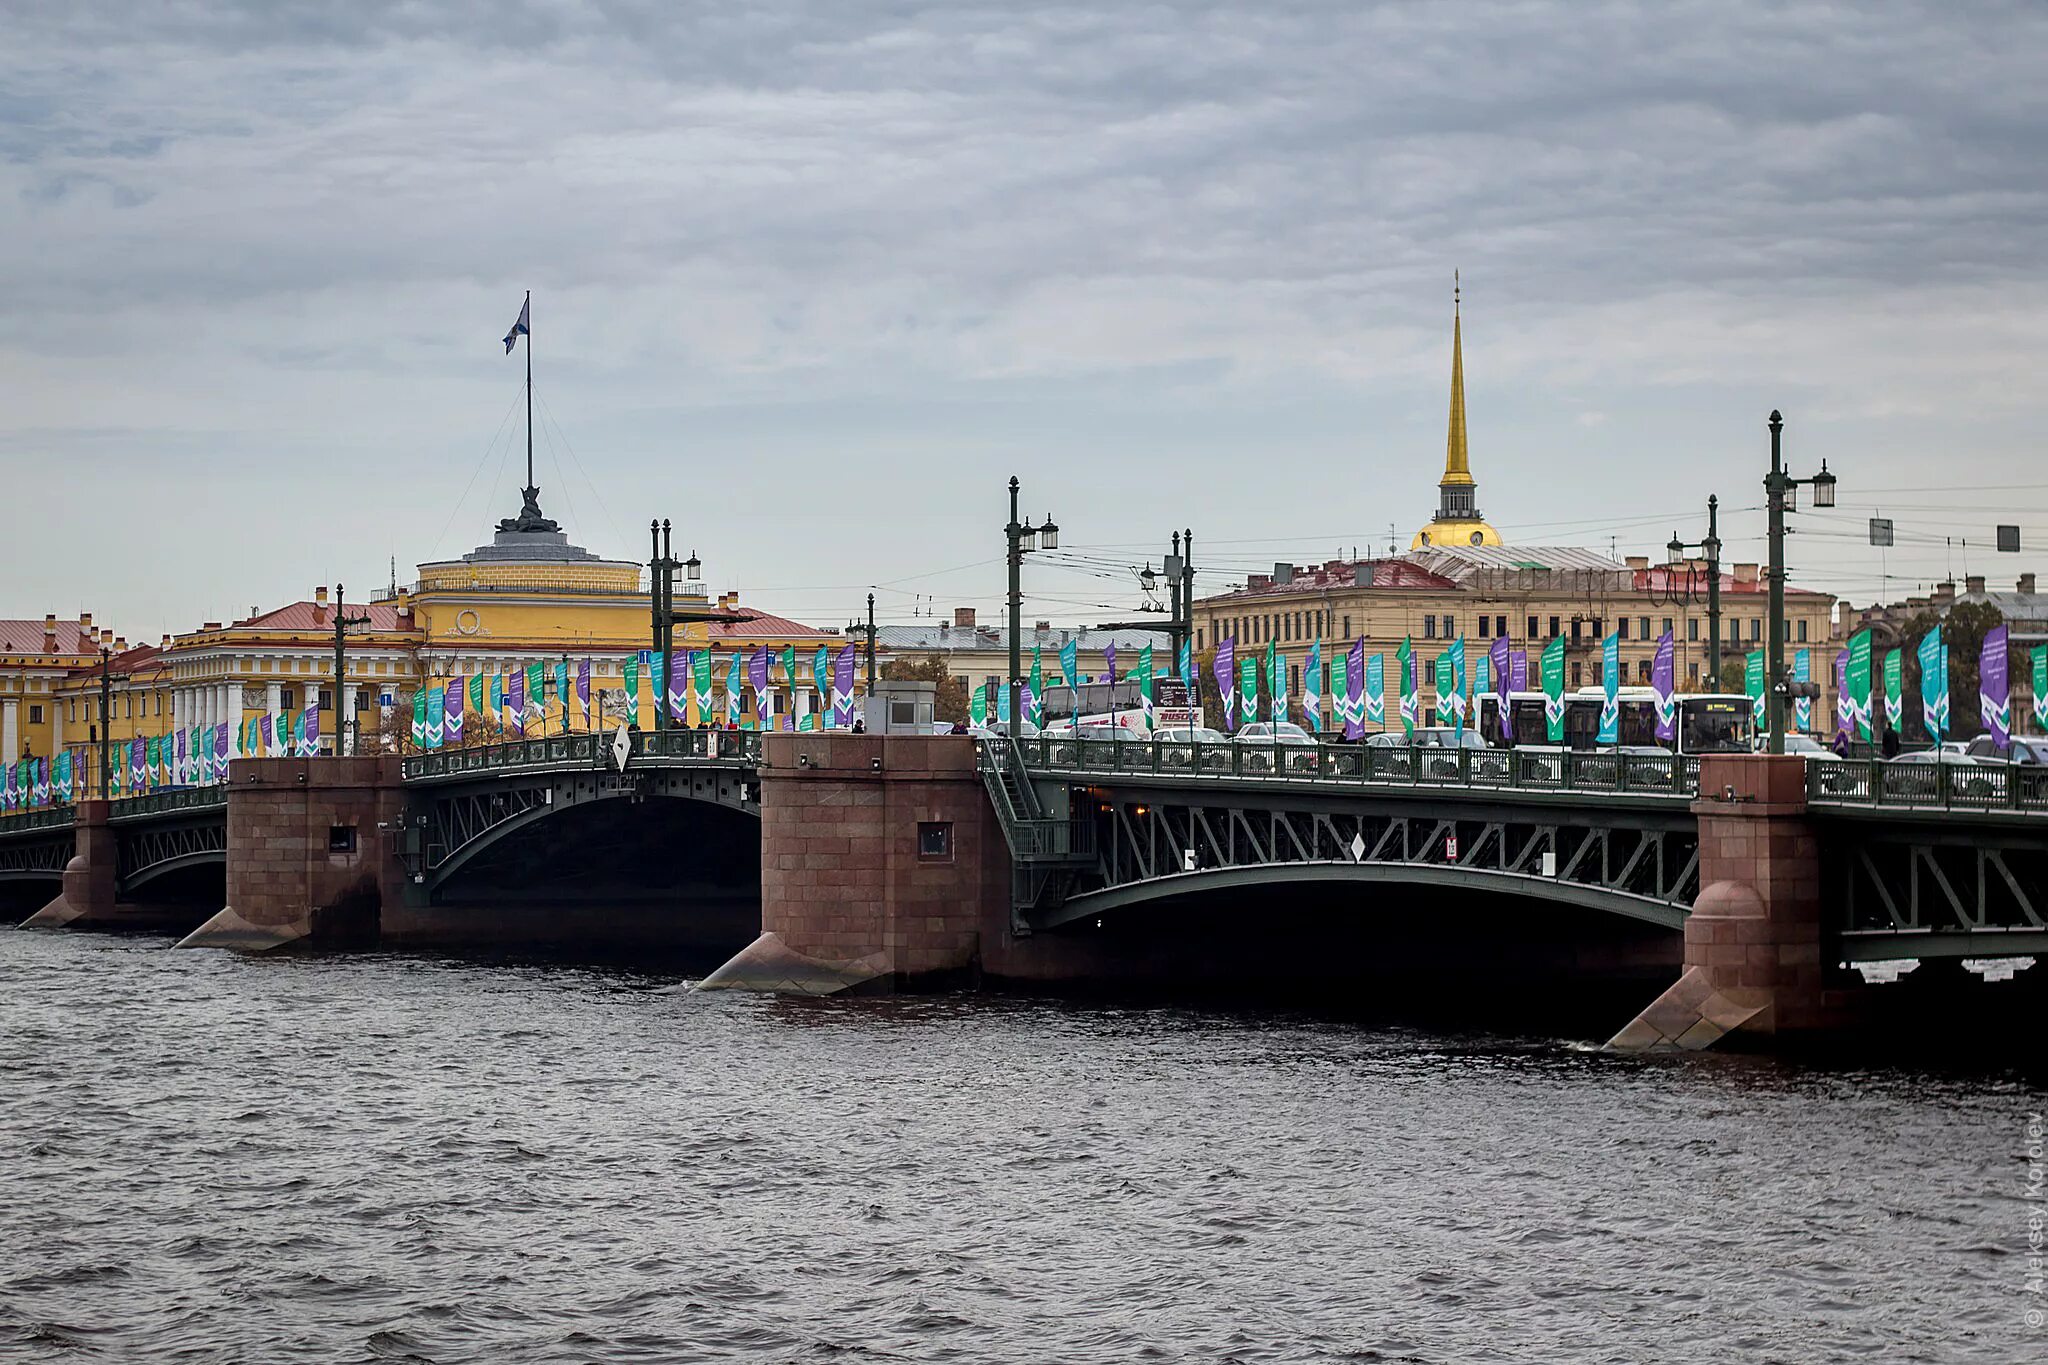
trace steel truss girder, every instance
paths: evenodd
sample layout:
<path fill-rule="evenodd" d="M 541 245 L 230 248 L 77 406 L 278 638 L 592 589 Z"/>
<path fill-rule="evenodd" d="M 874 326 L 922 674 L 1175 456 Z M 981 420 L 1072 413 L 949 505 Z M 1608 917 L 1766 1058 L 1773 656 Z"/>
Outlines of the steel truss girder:
<path fill-rule="evenodd" d="M 1475 887 L 1503 874 L 1526 878 L 1541 875 L 1543 853 L 1553 854 L 1550 882 L 1636 899 L 1683 914 L 1698 892 L 1698 841 L 1695 821 L 1654 815 L 1632 822 L 1628 813 L 1603 808 L 1575 821 L 1553 806 L 1531 810 L 1519 817 L 1497 810 L 1466 815 L 1440 807 L 1420 813 L 1400 805 L 1264 807 L 1191 793 L 1186 801 L 1164 798 L 1160 792 L 1110 792 L 1098 788 L 1090 793 L 1099 810 L 1096 866 L 1070 894 L 1077 895 L 1166 881 L 1189 872 L 1345 864 L 1471 872 Z M 1035 918 L 1048 927 L 1069 917 L 1054 906 Z"/>
<path fill-rule="evenodd" d="M 224 818 L 203 821 L 139 822 L 117 828 L 116 883 L 126 889 L 178 868 L 214 862 L 225 862 L 227 851 L 227 824 Z"/>
<path fill-rule="evenodd" d="M 482 773 L 479 781 L 463 785 L 446 779 L 421 787 L 408 806 L 407 825 L 420 832 L 419 853 L 413 872 L 436 888 L 454 875 L 463 865 L 516 830 L 558 811 L 598 801 L 661 798 L 698 801 L 759 816 L 757 773 L 727 765 L 698 767 L 666 765 L 616 772 L 578 769 L 553 773 Z"/>
<path fill-rule="evenodd" d="M 62 874 L 75 852 L 75 835 L 70 827 L 43 829 L 33 837 L 12 838 L 0 843 L 0 878 L 13 879 L 43 878 Z"/>
<path fill-rule="evenodd" d="M 2042 841 L 1990 835 L 1966 838 L 1949 832 L 1886 832 L 1887 838 L 1861 837 L 1863 826 L 1844 828 L 1843 837 L 1823 861 L 1824 901 L 1842 907 L 1838 930 L 1849 938 L 1941 939 L 1958 934 L 1981 937 L 1986 954 L 2012 934 L 2048 930 L 2048 845 Z"/>

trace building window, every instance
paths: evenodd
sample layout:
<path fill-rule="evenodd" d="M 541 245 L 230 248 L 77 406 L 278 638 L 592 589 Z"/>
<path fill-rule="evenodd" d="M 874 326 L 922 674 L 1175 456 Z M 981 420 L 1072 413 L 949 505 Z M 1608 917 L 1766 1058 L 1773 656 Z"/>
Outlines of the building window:
<path fill-rule="evenodd" d="M 1639 620 L 1639 638 L 1645 640 L 1650 639 L 1650 617 L 1641 617 Z"/>
<path fill-rule="evenodd" d="M 1204 628 L 1198 627 L 1195 632 L 1195 647 L 1198 651 L 1204 648 Z"/>
<path fill-rule="evenodd" d="M 1688 628 L 1687 637 L 1689 641 L 1696 642 L 1700 639 L 1699 621 L 1695 618 L 1690 618 L 1688 622 Z"/>
<path fill-rule="evenodd" d="M 295 708 L 295 694 L 291 688 L 282 688 L 279 693 L 279 706 L 281 711 L 289 711 Z"/>
<path fill-rule="evenodd" d="M 331 689 L 323 688 L 318 690 L 316 695 L 317 699 L 315 705 L 320 709 L 332 709 Z"/>
<path fill-rule="evenodd" d="M 1442 634 L 1444 639 L 1452 639 L 1456 637 L 1455 618 L 1447 613 L 1443 618 L 1442 627 Z"/>
<path fill-rule="evenodd" d="M 1580 642 L 1582 635 L 1582 619 L 1575 616 L 1571 623 L 1571 638 L 1574 643 Z"/>
<path fill-rule="evenodd" d="M 1803 643 L 1807 641 L 1808 637 L 1808 624 L 1806 620 L 1800 619 L 1796 623 L 1797 641 Z"/>
<path fill-rule="evenodd" d="M 1549 616 L 1549 636 L 1556 639 L 1560 634 L 1560 617 L 1556 615 Z"/>
<path fill-rule="evenodd" d="M 1505 615 L 1498 615 L 1495 621 L 1495 629 L 1496 635 L 1505 637 L 1508 633 L 1507 618 Z"/>
<path fill-rule="evenodd" d="M 1574 661 L 1571 666 L 1571 683 L 1574 688 L 1582 686 L 1582 664 Z"/>
<path fill-rule="evenodd" d="M 1663 618 L 1662 623 L 1662 629 L 1665 634 L 1669 634 L 1673 632 L 1673 618 Z"/>
<path fill-rule="evenodd" d="M 1526 638 L 1533 640 L 1540 634 L 1540 622 L 1538 616 L 1532 615 L 1527 618 L 1527 627 Z"/>
<path fill-rule="evenodd" d="M 1593 618 L 1592 623 L 1592 635 L 1596 638 L 1604 637 L 1606 633 L 1604 627 L 1604 618 Z"/>
<path fill-rule="evenodd" d="M 29 724 L 36 725 L 43 723 L 44 717 L 44 709 L 42 705 L 32 704 L 29 708 Z"/>
<path fill-rule="evenodd" d="M 1343 622 L 1343 634 L 1346 639 L 1351 638 L 1351 617 L 1347 614 L 1342 618 Z"/>
<path fill-rule="evenodd" d="M 1760 639 L 1761 631 L 1761 618 L 1751 618 L 1749 622 L 1749 637 L 1752 642 L 1756 642 Z"/>
<path fill-rule="evenodd" d="M 1436 635 L 1436 618 L 1432 613 L 1424 616 L 1425 639 L 1434 639 Z"/>
<path fill-rule="evenodd" d="M 950 863 L 953 859 L 953 822 L 919 822 L 918 827 L 918 861 L 932 863 Z"/>
<path fill-rule="evenodd" d="M 1478 636 L 1483 639 L 1488 637 L 1490 621 L 1488 617 L 1482 614 L 1478 618 Z"/>
<path fill-rule="evenodd" d="M 1300 670 L 1298 666 L 1289 666 L 1289 682 L 1288 686 L 1290 695 L 1300 695 Z"/>
<path fill-rule="evenodd" d="M 1630 623 L 1629 618 L 1623 617 L 1618 619 L 1618 626 L 1617 635 L 1619 639 L 1626 640 L 1630 638 Z"/>
<path fill-rule="evenodd" d="M 1651 681 L 1652 664 L 1650 660 L 1638 660 L 1638 682 L 1646 684 Z"/>
<path fill-rule="evenodd" d="M 1689 680 L 1696 686 L 1700 678 L 1700 664 L 1695 661 L 1688 664 L 1688 672 Z"/>
<path fill-rule="evenodd" d="M 334 854 L 353 854 L 357 848 L 357 828 L 353 825 L 335 825 L 330 827 L 329 838 L 329 853 Z"/>

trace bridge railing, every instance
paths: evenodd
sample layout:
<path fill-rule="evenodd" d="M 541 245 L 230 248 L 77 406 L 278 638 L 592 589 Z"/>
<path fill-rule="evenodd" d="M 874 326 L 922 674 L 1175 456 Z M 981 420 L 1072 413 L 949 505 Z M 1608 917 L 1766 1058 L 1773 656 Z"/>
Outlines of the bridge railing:
<path fill-rule="evenodd" d="M 1877 760 L 1837 760 L 1809 759 L 1806 770 L 1808 798 L 1813 804 L 1984 811 L 2014 811 L 2048 813 L 2048 768 L 2030 765 L 1996 764 L 1914 763 Z"/>
<path fill-rule="evenodd" d="M 1698 792 L 1699 757 L 1691 755 L 1536 749 L 1483 749 L 1319 743 L 1174 742 L 1157 739 L 1076 739 L 1071 736 L 1041 736 L 1018 741 L 1022 758 L 1031 769 L 1087 775 L 1116 773 L 1193 778 L 1251 778 L 1267 781 L 1329 782 L 1690 797 Z"/>
<path fill-rule="evenodd" d="M 75 807 L 69 804 L 63 804 L 8 814 L 0 817 L 0 835 L 19 833 L 47 828 L 69 826 L 75 821 Z"/>
<path fill-rule="evenodd" d="M 613 736 L 594 733 L 573 733 L 459 748 L 432 750 L 407 756 L 401 765 L 407 780 L 513 769 L 557 769 L 567 767 L 605 767 L 612 763 Z M 749 731 L 677 730 L 629 732 L 632 760 L 698 760 L 750 765 L 759 763 L 761 735 Z"/>
<path fill-rule="evenodd" d="M 175 811 L 217 809 L 226 806 L 227 788 L 223 784 L 168 789 L 121 798 L 109 804 L 109 819 L 123 819 L 159 815 Z"/>

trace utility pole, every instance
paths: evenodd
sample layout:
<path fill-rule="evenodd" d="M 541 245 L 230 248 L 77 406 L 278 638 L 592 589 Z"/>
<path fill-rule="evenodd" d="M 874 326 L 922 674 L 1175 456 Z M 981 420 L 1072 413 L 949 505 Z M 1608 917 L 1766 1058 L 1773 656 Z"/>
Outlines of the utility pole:
<path fill-rule="evenodd" d="M 1682 541 L 1675 535 L 1667 547 L 1669 567 L 1677 567 L 1690 550 L 1699 549 L 1704 556 L 1706 567 L 1709 626 L 1708 691 L 1718 691 L 1721 686 L 1721 657 L 1720 558 L 1722 543 L 1718 535 L 1718 496 L 1710 495 L 1708 502 L 1709 525 L 1707 535 L 1702 542 L 1691 543 Z M 1691 601 L 1691 592 L 1688 586 L 1686 598 Z"/>
<path fill-rule="evenodd" d="M 1009 736 L 1014 740 L 1020 737 L 1024 681 L 1021 662 L 1021 567 L 1023 555 L 1039 548 L 1041 543 L 1045 549 L 1057 549 L 1059 529 L 1048 514 L 1042 530 L 1019 518 L 1019 480 L 1013 475 L 1009 481 L 1010 517 L 1005 529 L 1008 582 L 1009 677 L 1010 711 L 1006 719 Z"/>
<path fill-rule="evenodd" d="M 349 626 L 370 624 L 369 615 L 350 617 L 344 611 L 345 587 L 338 581 L 336 587 L 334 629 L 334 659 L 333 707 L 335 715 L 335 752 L 338 757 L 352 756 L 355 725 L 354 715 L 344 709 L 344 684 L 346 673 L 345 644 L 345 629 Z"/>
<path fill-rule="evenodd" d="M 871 592 L 867 595 L 866 652 L 866 683 L 868 696 L 873 697 L 876 687 L 876 643 L 875 594 Z"/>

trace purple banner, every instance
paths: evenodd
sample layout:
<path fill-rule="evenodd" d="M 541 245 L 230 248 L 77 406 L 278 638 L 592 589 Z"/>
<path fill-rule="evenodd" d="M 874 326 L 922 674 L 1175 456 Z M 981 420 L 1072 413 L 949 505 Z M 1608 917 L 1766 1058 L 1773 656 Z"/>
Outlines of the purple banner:
<path fill-rule="evenodd" d="M 1511 680 L 1509 686 L 1510 692 L 1528 691 L 1528 653 L 1524 650 L 1512 650 L 1510 658 L 1510 670 Z"/>
<path fill-rule="evenodd" d="M 318 754 L 318 742 L 320 737 L 319 712 L 317 704 L 306 707 L 305 740 L 309 757 Z"/>
<path fill-rule="evenodd" d="M 841 728 L 850 728 L 854 720 L 854 702 L 853 695 L 856 653 L 854 645 L 848 642 L 836 658 L 833 670 L 833 716 L 835 725 Z"/>
<path fill-rule="evenodd" d="M 1115 666 L 1116 652 L 1114 642 L 1112 641 L 1105 645 L 1106 681 L 1112 684 L 1116 681 L 1116 670 Z M 1112 712 L 1114 707 L 1112 703 Z"/>
<path fill-rule="evenodd" d="M 507 727 L 508 733 L 515 736 L 524 736 L 525 696 L 525 669 L 515 668 L 510 673 L 506 695 Z"/>
<path fill-rule="evenodd" d="M 1835 733 L 1838 739 L 1846 739 L 1850 729 L 1850 713 L 1845 701 L 1847 692 L 1846 673 L 1848 661 L 1848 652 L 1845 648 L 1836 654 L 1834 669 L 1835 690 L 1834 697 Z M 1763 727 L 1758 725 L 1760 732 Z"/>
<path fill-rule="evenodd" d="M 225 780 L 229 761 L 229 727 L 226 722 L 218 722 L 215 727 L 214 746 L 216 780 Z"/>
<path fill-rule="evenodd" d="M 1355 742 L 1365 734 L 1365 703 L 1364 699 L 1365 671 L 1364 642 L 1362 638 L 1356 640 L 1347 655 L 1345 665 L 1345 685 L 1348 698 L 1344 717 L 1344 737 Z"/>
<path fill-rule="evenodd" d="M 2010 745 L 2009 635 L 2008 627 L 2001 625 L 1985 632 L 1980 657 L 1980 715 L 1998 749 L 2003 750 Z"/>
<path fill-rule="evenodd" d="M 1490 647 L 1489 662 L 1493 690 L 1496 697 L 1499 716 L 1497 724 L 1500 738 L 1512 742 L 1512 723 L 1508 699 L 1512 678 L 1512 656 L 1511 639 L 1506 636 L 1497 636 Z"/>
<path fill-rule="evenodd" d="M 583 728 L 587 730 L 591 728 L 592 721 L 590 705 L 591 683 L 591 661 L 587 658 L 579 660 L 576 682 L 576 693 L 579 707 L 583 720 Z"/>
<path fill-rule="evenodd" d="M 1661 742 L 1675 742 L 1677 735 L 1675 691 L 1675 642 L 1672 632 L 1666 631 L 1657 641 L 1652 670 L 1652 687 L 1655 694 L 1656 738 Z"/>
<path fill-rule="evenodd" d="M 1237 688 L 1235 649 L 1235 636 L 1219 641 L 1214 657 L 1213 670 L 1223 707 L 1225 728 L 1230 731 L 1235 729 L 1235 703 Z"/>
<path fill-rule="evenodd" d="M 749 663 L 749 680 L 755 694 L 755 729 L 763 731 L 773 728 L 772 706 L 768 693 L 770 674 L 770 657 L 768 648 L 764 645 L 757 648 Z"/>

